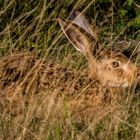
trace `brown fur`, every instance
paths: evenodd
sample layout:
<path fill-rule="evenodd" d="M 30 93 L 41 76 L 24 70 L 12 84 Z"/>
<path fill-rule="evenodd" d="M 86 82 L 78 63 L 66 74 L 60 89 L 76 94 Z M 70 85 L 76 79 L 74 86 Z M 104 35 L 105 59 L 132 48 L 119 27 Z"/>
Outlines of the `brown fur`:
<path fill-rule="evenodd" d="M 60 65 L 53 62 L 48 63 L 30 54 L 24 53 L 22 54 L 15 54 L 5 57 L 0 60 L 0 78 L 1 100 L 1 105 L 3 101 L 3 105 L 2 108 L 6 107 L 10 102 L 12 105 L 12 113 L 16 114 L 21 112 L 25 107 L 25 105 L 30 103 L 32 97 L 33 98 L 33 102 L 46 99 L 47 101 L 52 97 L 51 93 L 55 93 L 55 98 L 56 102 L 59 101 L 59 98 L 65 99 L 69 104 L 70 109 L 74 114 L 76 118 L 87 120 L 91 120 L 93 118 L 94 112 L 100 109 L 112 101 L 111 96 L 118 97 L 105 87 L 101 87 L 101 85 L 96 81 L 89 79 L 87 72 L 79 70 L 79 71 L 64 67 Z M 115 98 L 113 102 L 116 100 Z"/>
<path fill-rule="evenodd" d="M 80 70 L 76 70 L 61 66 L 57 63 L 45 61 L 34 56 L 34 55 L 26 53 L 20 54 L 12 54 L 12 55 L 3 57 L 0 61 L 0 73 L 1 107 L 1 111 L 7 104 L 11 103 L 12 105 L 11 109 L 14 115 L 18 112 L 22 112 L 28 104 L 32 102 L 38 104 L 38 102 L 42 102 L 49 106 L 49 102 L 53 101 L 54 109 L 60 105 L 60 110 L 66 108 L 65 107 L 65 100 L 68 104 L 68 107 L 71 113 L 73 118 L 77 120 L 87 121 L 91 121 L 94 117 L 95 113 L 99 112 L 99 116 L 113 105 L 122 100 L 122 93 L 128 88 L 136 84 L 139 79 L 138 76 L 140 68 L 131 61 L 121 53 L 114 52 L 104 49 L 98 42 L 96 38 L 94 39 L 93 34 L 76 24 L 70 21 L 64 21 L 59 18 L 58 21 L 61 26 L 63 31 L 72 44 L 80 51 L 85 55 L 88 60 L 89 64 L 89 70 L 85 71 Z"/>

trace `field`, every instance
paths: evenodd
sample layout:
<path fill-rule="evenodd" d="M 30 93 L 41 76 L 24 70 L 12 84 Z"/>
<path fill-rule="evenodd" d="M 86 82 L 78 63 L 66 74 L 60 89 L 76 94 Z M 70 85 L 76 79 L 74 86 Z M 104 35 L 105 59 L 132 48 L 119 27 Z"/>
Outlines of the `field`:
<path fill-rule="evenodd" d="M 88 69 L 86 69 L 88 65 L 87 61 L 83 55 L 74 48 L 64 35 L 57 21 L 56 22 L 57 17 L 61 17 L 64 19 L 68 19 L 74 9 L 77 9 L 85 14 L 93 26 L 97 25 L 97 31 L 99 35 L 100 41 L 105 47 L 124 52 L 126 55 L 139 65 L 140 63 L 140 17 L 139 0 L 125 0 L 121 2 L 117 0 L 101 0 L 97 1 L 91 0 L 80 0 L 76 1 L 72 0 L 50 0 L 52 1 L 43 0 L 0 0 L 0 60 L 4 59 L 7 55 L 18 54 L 24 54 L 19 57 L 19 64 L 12 63 L 14 67 L 18 68 L 24 59 L 26 58 L 22 66 L 28 69 L 23 69 L 22 73 L 26 73 L 31 76 L 24 80 L 24 82 L 27 86 L 21 94 L 28 93 L 24 98 L 25 99 L 20 98 L 20 93 L 17 97 L 19 102 L 14 101 L 8 102 L 4 97 L 5 92 L 0 88 L 0 140 L 140 140 L 140 90 L 139 85 L 133 89 L 129 90 L 121 94 L 121 100 L 112 103 L 105 104 L 105 109 L 101 110 L 95 111 L 92 121 L 85 117 L 85 122 L 82 122 L 74 119 L 69 108 L 69 102 L 65 99 L 65 95 L 69 94 L 79 96 L 84 93 L 92 91 L 92 81 L 89 80 L 87 76 Z M 40 83 L 36 83 L 36 73 L 41 71 L 40 65 L 31 71 L 30 60 L 36 61 L 36 59 L 40 59 L 44 63 L 51 68 L 50 61 L 57 66 L 52 70 L 56 78 L 50 81 L 51 83 L 45 92 L 45 94 L 39 90 L 34 96 L 35 89 Z M 56 95 L 58 92 L 63 99 L 58 101 Z M 68 79 L 66 84 L 64 80 L 67 73 L 68 71 Z M 13 86 L 11 89 L 7 89 L 8 92 L 12 92 Z M 33 58 L 28 57 L 28 54 L 32 54 Z M 12 79 L 12 75 L 4 75 L 8 76 Z M 21 88 L 18 84 L 15 88 Z M 3 76 L 0 72 L 0 79 Z M 65 90 L 61 90 L 64 86 Z M 1 79 L 0 84 L 3 83 Z M 9 57 L 9 63 L 11 60 Z"/>

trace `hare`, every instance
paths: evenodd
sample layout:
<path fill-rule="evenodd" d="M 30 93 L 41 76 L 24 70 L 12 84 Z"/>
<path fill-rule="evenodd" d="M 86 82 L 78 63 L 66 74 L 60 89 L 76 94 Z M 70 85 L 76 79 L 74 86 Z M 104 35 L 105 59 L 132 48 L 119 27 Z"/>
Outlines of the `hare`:
<path fill-rule="evenodd" d="M 60 108 L 63 107 L 63 103 L 60 100 L 64 98 L 68 101 L 68 105 L 72 114 L 76 119 L 87 120 L 92 120 L 96 110 L 100 110 L 102 108 L 108 107 L 109 100 L 115 97 L 116 95 L 119 96 L 122 92 L 130 87 L 132 87 L 139 81 L 140 77 L 140 68 L 122 53 L 108 50 L 102 46 L 99 42 L 97 33 L 94 31 L 89 23 L 83 15 L 77 11 L 75 13 L 74 19 L 70 21 L 66 21 L 59 18 L 57 20 L 59 23 L 63 32 L 74 47 L 79 51 L 87 58 L 89 67 L 88 72 L 79 70 L 79 71 L 62 66 L 53 62 L 47 62 L 41 59 L 39 59 L 33 55 L 28 53 L 14 54 L 4 57 L 0 61 L 0 84 L 1 96 L 2 100 L 6 99 L 7 102 L 12 102 L 18 106 L 19 108 L 19 104 L 24 106 L 26 101 L 27 103 L 30 98 L 34 103 L 37 98 L 41 99 L 45 98 L 46 105 L 53 96 L 54 104 L 58 105 L 59 100 L 62 104 Z M 3 104 L 7 104 L 4 101 Z M 4 99 L 2 98 L 4 95 Z"/>
<path fill-rule="evenodd" d="M 89 65 L 89 71 L 91 78 L 96 76 L 96 78 L 100 81 L 102 85 L 110 87 L 114 87 L 125 88 L 132 86 L 138 82 L 137 80 L 140 72 L 140 67 L 137 66 L 123 54 L 119 52 L 110 51 L 104 48 L 98 43 L 98 39 L 97 35 L 92 29 L 90 25 L 86 19 L 78 12 L 74 13 L 77 15 L 73 22 L 67 21 L 63 21 L 63 20 L 59 18 L 58 20 L 61 27 L 63 31 L 66 36 L 76 49 L 84 54 L 88 61 Z"/>

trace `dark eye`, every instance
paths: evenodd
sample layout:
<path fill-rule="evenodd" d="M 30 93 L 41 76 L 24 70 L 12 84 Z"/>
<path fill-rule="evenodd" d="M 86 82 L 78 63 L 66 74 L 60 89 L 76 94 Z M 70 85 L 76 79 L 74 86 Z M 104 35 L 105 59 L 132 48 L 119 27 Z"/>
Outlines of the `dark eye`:
<path fill-rule="evenodd" d="M 114 61 L 111 63 L 112 67 L 119 67 L 119 62 L 115 61 Z"/>

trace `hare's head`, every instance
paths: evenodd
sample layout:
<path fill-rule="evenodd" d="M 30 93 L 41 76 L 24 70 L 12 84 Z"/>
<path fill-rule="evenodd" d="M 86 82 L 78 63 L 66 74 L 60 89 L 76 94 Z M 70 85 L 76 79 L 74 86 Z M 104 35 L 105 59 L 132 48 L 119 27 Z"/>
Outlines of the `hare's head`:
<path fill-rule="evenodd" d="M 91 78 L 96 76 L 97 79 L 104 85 L 106 85 L 110 87 L 121 87 L 126 88 L 131 86 L 135 84 L 139 81 L 140 75 L 139 77 L 140 72 L 140 68 L 122 53 L 120 52 L 110 51 L 102 47 L 98 42 L 97 36 L 96 32 L 93 31 L 89 23 L 84 17 L 81 13 L 77 12 L 75 14 L 75 19 L 71 21 L 65 21 L 58 17 L 58 21 L 64 33 L 68 39 L 78 51 L 82 52 L 88 60 L 89 64 L 90 71 L 89 72 Z"/>

